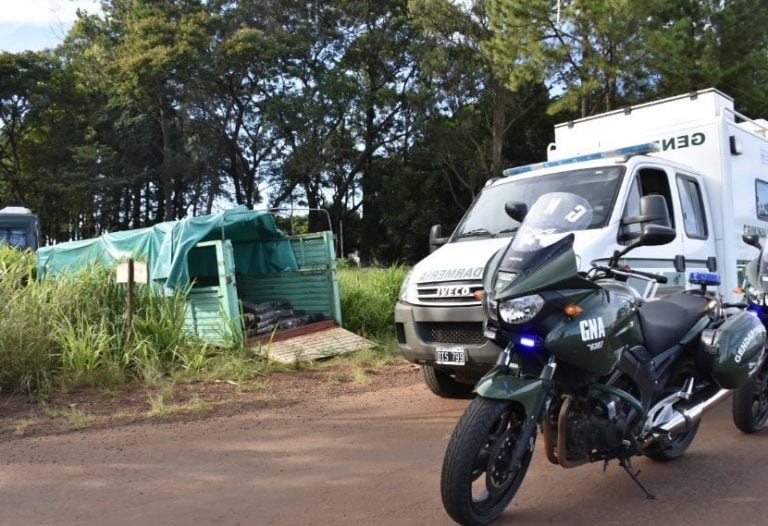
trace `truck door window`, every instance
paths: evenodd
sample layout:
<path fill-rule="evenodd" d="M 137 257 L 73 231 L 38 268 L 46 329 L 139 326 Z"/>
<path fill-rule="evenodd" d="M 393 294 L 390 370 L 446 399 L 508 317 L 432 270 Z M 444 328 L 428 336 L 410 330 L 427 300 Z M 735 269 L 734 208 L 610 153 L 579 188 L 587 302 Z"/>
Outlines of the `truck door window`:
<path fill-rule="evenodd" d="M 768 183 L 758 179 L 755 180 L 756 193 L 755 191 L 756 199 L 756 214 L 758 219 L 768 220 Z"/>
<path fill-rule="evenodd" d="M 707 235 L 706 219 L 700 189 L 698 183 L 691 178 L 677 175 L 677 184 L 681 202 L 681 208 L 686 235 L 691 238 L 705 239 Z"/>

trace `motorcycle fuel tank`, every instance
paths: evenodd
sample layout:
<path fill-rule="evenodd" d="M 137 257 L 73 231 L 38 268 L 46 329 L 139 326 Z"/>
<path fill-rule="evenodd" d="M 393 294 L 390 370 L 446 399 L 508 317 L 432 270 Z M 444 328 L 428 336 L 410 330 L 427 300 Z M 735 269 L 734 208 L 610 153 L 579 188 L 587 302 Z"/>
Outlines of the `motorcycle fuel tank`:
<path fill-rule="evenodd" d="M 593 291 L 577 304 L 583 311 L 577 316 L 566 319 L 549 332 L 545 340 L 545 348 L 559 359 L 594 373 L 602 375 L 610 372 L 618 363 L 622 349 L 643 343 L 642 334 L 637 317 L 637 308 L 635 298 L 628 288 L 620 284 L 614 286 L 601 288 Z"/>
<path fill-rule="evenodd" d="M 766 331 L 760 320 L 749 311 L 743 311 L 727 319 L 718 329 L 706 329 L 702 335 L 702 344 L 712 360 L 712 376 L 723 389 L 732 389 L 737 388 L 744 384 L 760 365 L 766 340 Z"/>

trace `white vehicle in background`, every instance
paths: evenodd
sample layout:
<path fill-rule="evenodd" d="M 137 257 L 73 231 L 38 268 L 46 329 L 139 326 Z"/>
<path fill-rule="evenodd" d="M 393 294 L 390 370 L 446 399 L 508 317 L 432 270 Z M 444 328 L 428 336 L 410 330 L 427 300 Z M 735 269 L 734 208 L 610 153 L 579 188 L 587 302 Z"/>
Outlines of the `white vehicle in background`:
<path fill-rule="evenodd" d="M 408 360 L 421 365 L 424 381 L 435 394 L 448 397 L 469 395 L 476 380 L 494 364 L 505 343 L 485 326 L 480 294 L 483 268 L 493 254 L 508 243 L 519 224 L 504 213 L 506 202 L 517 201 L 531 206 L 540 195 L 558 190 L 578 194 L 589 201 L 595 213 L 587 228 L 576 232 L 575 249 L 582 270 L 605 262 L 637 234 L 637 225 L 623 224 L 622 218 L 641 215 L 640 202 L 644 195 L 663 195 L 677 237 L 668 245 L 636 248 L 620 261 L 631 268 L 668 276 L 668 284 L 659 286 L 658 294 L 686 288 L 686 271 L 717 271 L 721 277 L 720 291 L 729 302 L 738 299 L 731 290 L 741 283 L 741 269 L 755 254 L 740 238 L 745 232 L 768 236 L 768 121 L 750 119 L 734 111 L 733 99 L 713 88 L 556 125 L 554 142 L 548 149 L 548 162 L 506 169 L 503 177 L 489 181 L 449 238 L 443 238 L 439 224 L 430 231 L 430 246 L 443 245 L 417 264 L 404 282 L 395 310 L 396 334 L 400 350 Z M 638 294 L 649 296 L 658 292 L 637 281 Z"/>
<path fill-rule="evenodd" d="M 11 206 L 0 209 L 0 243 L 5 243 L 15 248 L 36 250 L 38 247 L 38 219 L 29 209 L 22 207 L 14 206 Z"/>

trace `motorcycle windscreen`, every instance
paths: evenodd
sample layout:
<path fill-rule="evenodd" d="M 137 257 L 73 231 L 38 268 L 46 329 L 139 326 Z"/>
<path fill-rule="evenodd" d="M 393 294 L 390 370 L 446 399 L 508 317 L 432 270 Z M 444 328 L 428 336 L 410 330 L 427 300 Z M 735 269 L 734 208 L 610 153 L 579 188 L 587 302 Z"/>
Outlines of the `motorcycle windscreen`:
<path fill-rule="evenodd" d="M 592 220 L 593 212 L 590 203 L 580 195 L 564 192 L 553 192 L 541 196 L 530 209 L 517 233 L 507 249 L 498 268 L 504 272 L 518 273 L 524 271 L 531 272 L 556 255 L 572 246 L 573 240 L 571 232 L 586 229 Z"/>

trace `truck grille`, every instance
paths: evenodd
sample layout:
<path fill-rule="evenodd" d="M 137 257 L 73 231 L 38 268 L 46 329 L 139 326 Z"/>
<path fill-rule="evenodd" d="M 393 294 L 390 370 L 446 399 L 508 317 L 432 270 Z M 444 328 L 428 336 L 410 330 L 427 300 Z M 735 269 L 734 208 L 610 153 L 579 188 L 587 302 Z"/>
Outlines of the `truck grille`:
<path fill-rule="evenodd" d="M 426 322 L 424 323 L 417 323 L 417 328 L 420 338 L 426 343 L 450 344 L 459 345 L 480 345 L 484 343 L 485 339 L 483 335 L 483 326 L 482 322 L 470 322 L 450 323 Z"/>
<path fill-rule="evenodd" d="M 445 282 L 421 283 L 417 285 L 418 294 L 418 298 L 421 303 L 436 306 L 473 306 L 482 304 L 474 297 L 474 293 L 482 289 L 482 283 L 479 281 L 449 281 Z"/>

